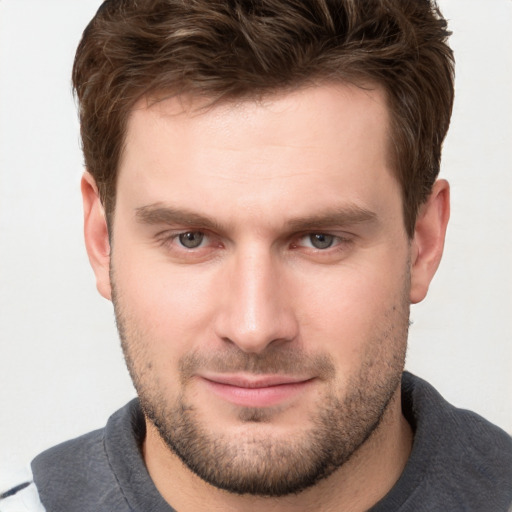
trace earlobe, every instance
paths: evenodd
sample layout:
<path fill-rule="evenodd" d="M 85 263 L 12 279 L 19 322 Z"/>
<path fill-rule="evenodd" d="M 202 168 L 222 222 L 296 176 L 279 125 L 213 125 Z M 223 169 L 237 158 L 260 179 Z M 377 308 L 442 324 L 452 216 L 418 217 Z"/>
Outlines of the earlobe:
<path fill-rule="evenodd" d="M 427 293 L 431 281 L 439 265 L 443 253 L 445 236 L 450 213 L 450 200 L 449 185 L 446 180 L 438 180 L 434 185 L 428 200 L 421 206 L 416 223 L 411 249 L 411 284 L 410 301 L 413 305 L 423 300 Z"/>
<path fill-rule="evenodd" d="M 111 300 L 111 292 L 109 271 L 110 265 L 110 246 L 107 222 L 103 206 L 101 202 L 95 180 L 90 173 L 85 172 L 81 181 L 81 188 L 84 212 L 84 233 L 86 248 L 90 262 L 96 277 L 97 288 L 101 295 L 107 299 Z"/>

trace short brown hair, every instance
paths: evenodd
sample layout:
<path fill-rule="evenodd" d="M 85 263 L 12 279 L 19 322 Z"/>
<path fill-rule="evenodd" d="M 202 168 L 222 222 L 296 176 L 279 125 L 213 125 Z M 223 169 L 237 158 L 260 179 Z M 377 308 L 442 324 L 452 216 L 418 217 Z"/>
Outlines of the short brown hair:
<path fill-rule="evenodd" d="M 434 1 L 424 0 L 106 0 L 85 30 L 76 54 L 73 70 L 73 85 L 80 104 L 81 134 L 86 167 L 95 179 L 108 217 L 115 208 L 116 178 L 128 120 L 132 107 L 141 97 L 159 94 L 189 94 L 206 97 L 213 102 L 265 95 L 319 81 L 334 81 L 381 85 L 386 91 L 391 120 L 390 135 L 394 165 L 402 189 L 405 226 L 410 237 L 413 233 L 418 209 L 428 196 L 439 172 L 442 143 L 448 129 L 453 101 L 453 55 L 446 42 L 449 35 L 447 24 Z"/>

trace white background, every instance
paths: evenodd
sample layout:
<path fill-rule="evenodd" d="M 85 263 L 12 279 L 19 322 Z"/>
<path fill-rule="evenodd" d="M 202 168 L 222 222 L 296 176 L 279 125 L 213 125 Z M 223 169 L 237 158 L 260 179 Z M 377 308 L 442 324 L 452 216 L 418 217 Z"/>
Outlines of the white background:
<path fill-rule="evenodd" d="M 70 72 L 74 52 L 82 31 L 100 3 L 96 0 L 0 0 L 0 488 L 16 467 L 27 464 L 36 453 L 56 443 L 104 425 L 108 415 L 134 395 L 120 352 L 111 305 L 97 294 L 83 246 L 79 184 L 82 168 L 77 117 L 71 93 Z M 452 126 L 445 146 L 442 173 L 452 184 L 452 218 L 443 262 L 426 301 L 413 309 L 407 367 L 434 384 L 451 403 L 474 410 L 512 433 L 512 0 L 443 0 L 439 3 L 454 32 L 452 43 L 457 59 L 456 102 Z"/>

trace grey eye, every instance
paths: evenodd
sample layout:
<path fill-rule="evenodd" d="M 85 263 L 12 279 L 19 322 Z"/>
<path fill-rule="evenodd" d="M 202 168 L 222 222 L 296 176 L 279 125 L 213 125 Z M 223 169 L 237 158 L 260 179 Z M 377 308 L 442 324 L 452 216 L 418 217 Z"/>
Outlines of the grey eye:
<path fill-rule="evenodd" d="M 332 246 L 334 241 L 334 236 L 332 235 L 319 233 L 315 234 L 308 235 L 312 246 L 317 249 L 326 249 Z"/>
<path fill-rule="evenodd" d="M 188 232 L 182 233 L 178 236 L 180 244 L 184 247 L 189 249 L 193 249 L 199 247 L 203 241 L 204 237 L 204 233 L 197 231 L 192 232 Z"/>

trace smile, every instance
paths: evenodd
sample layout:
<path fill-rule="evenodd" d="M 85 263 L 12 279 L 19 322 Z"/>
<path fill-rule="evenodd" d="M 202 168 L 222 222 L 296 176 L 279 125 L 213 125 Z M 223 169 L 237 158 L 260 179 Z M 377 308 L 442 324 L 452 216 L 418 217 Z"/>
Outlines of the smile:
<path fill-rule="evenodd" d="M 310 387 L 314 379 L 310 378 L 296 378 L 279 375 L 260 376 L 252 377 L 237 375 L 217 375 L 215 376 L 201 377 L 202 382 L 217 396 L 235 405 L 245 407 L 268 407 L 280 404 L 293 399 Z"/>

